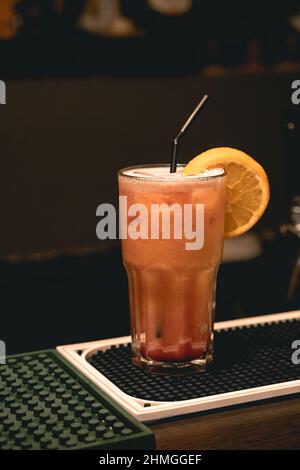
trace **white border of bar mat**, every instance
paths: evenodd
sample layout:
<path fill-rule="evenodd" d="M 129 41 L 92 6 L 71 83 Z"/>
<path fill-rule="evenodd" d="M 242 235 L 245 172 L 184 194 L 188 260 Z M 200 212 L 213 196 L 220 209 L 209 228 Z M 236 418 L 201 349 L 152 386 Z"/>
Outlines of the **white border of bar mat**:
<path fill-rule="evenodd" d="M 57 346 L 57 351 L 113 399 L 140 421 L 149 421 L 228 406 L 264 399 L 292 394 L 300 392 L 300 365 L 299 368 L 299 380 L 284 382 L 247 389 L 213 395 L 199 398 L 190 399 L 179 401 L 148 401 L 131 396 L 125 393 L 89 363 L 86 358 L 93 354 L 98 350 L 104 350 L 114 345 L 127 344 L 131 342 L 130 336 L 62 346 Z M 300 310 L 296 311 L 254 317 L 215 323 L 215 330 L 223 330 L 251 325 L 279 322 L 287 320 L 300 319 Z M 291 348 L 291 356 L 293 351 Z"/>

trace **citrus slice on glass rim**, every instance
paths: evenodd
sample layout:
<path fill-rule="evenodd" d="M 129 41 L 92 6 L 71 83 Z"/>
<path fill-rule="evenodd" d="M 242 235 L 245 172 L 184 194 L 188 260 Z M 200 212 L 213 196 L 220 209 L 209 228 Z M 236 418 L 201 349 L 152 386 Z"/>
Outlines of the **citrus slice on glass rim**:
<path fill-rule="evenodd" d="M 224 168 L 227 174 L 227 191 L 225 213 L 225 224 L 224 237 L 229 238 L 234 237 L 242 234 L 249 230 L 262 216 L 268 204 L 270 196 L 269 182 L 266 174 L 262 166 L 251 157 L 242 151 L 237 149 L 226 147 L 218 147 L 206 151 L 197 156 L 188 163 L 183 171 L 183 175 L 196 175 L 207 169 L 216 168 Z"/>

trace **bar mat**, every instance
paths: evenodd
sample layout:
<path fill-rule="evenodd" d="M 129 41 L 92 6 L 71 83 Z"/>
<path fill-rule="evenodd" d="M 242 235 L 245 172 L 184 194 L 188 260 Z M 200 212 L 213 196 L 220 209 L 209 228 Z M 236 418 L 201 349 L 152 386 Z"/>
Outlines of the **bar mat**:
<path fill-rule="evenodd" d="M 0 365 L 0 450 L 43 449 L 51 450 L 59 449 L 153 449 L 155 445 L 153 433 L 130 415 L 98 388 L 63 359 L 54 351 L 49 350 L 12 356 L 8 356 L 6 365 Z"/>
<path fill-rule="evenodd" d="M 281 322 L 266 324 L 260 324 L 219 331 L 215 332 L 214 360 L 207 368 L 206 373 L 183 376 L 179 378 L 149 375 L 146 371 L 133 365 L 131 361 L 131 349 L 130 344 L 117 345 L 103 351 L 99 351 L 88 359 L 91 365 L 100 372 L 125 393 L 134 397 L 149 401 L 176 401 L 185 400 L 246 389 L 300 379 L 300 365 L 294 365 L 291 360 L 292 352 L 291 345 L 296 338 L 300 339 L 300 320 L 294 320 Z"/>

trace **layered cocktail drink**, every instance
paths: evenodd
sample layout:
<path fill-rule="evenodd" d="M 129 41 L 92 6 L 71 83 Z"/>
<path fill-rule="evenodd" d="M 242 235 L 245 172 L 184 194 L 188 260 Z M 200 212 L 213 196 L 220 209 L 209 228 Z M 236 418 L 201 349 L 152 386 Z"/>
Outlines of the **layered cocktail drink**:
<path fill-rule="evenodd" d="M 224 231 L 224 212 L 226 192 L 226 176 L 223 169 L 208 170 L 196 176 L 182 176 L 183 166 L 179 165 L 176 173 L 170 173 L 168 164 L 125 168 L 119 172 L 119 192 L 124 205 L 121 217 L 123 236 L 122 244 L 123 262 L 128 275 L 130 306 L 133 360 L 135 364 L 143 366 L 154 372 L 179 373 L 192 370 L 203 370 L 212 357 L 216 275 L 222 254 Z"/>

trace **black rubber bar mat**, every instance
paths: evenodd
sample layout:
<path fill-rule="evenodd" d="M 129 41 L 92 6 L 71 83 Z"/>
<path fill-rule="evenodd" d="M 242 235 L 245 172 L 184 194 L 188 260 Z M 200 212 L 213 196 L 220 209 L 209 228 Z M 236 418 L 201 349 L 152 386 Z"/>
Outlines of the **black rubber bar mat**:
<path fill-rule="evenodd" d="M 180 378 L 150 375 L 145 371 L 133 365 L 131 361 L 131 349 L 129 344 L 113 346 L 106 350 L 99 351 L 89 358 L 89 362 L 94 367 L 125 393 L 134 397 L 150 401 L 179 401 L 236 391 L 300 379 L 300 365 L 294 365 L 292 361 L 292 344 L 295 339 L 300 339 L 300 319 L 282 321 L 245 326 L 215 331 L 215 337 L 214 358 L 205 373 L 184 376 Z"/>

